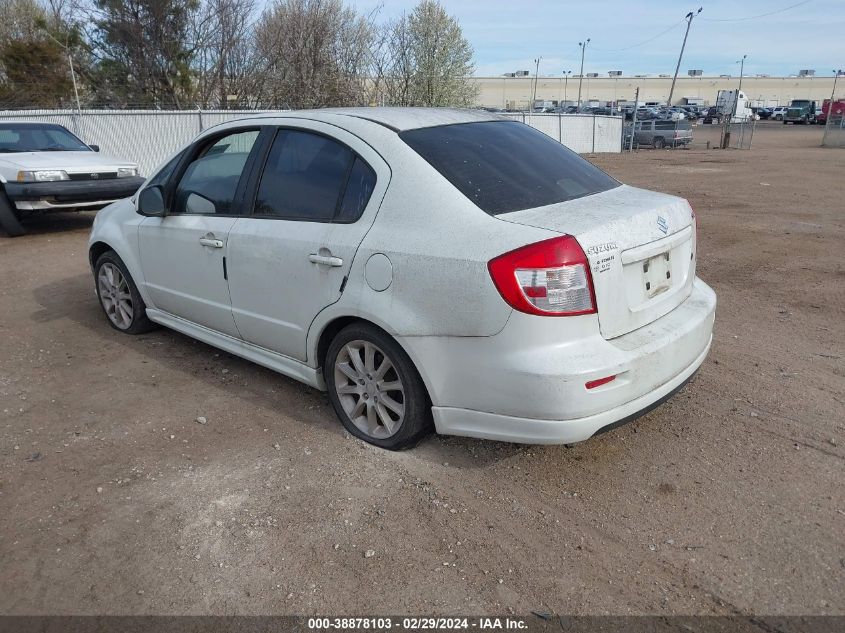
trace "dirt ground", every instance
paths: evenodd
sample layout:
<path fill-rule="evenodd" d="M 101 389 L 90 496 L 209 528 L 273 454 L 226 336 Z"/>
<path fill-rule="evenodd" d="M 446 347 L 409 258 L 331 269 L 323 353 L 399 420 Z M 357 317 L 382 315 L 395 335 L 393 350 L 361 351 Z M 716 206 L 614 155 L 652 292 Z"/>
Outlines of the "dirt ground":
<path fill-rule="evenodd" d="M 653 150 L 591 158 L 623 182 L 688 197 L 699 216 L 699 275 L 717 290 L 719 301 L 713 350 L 695 380 L 672 400 L 637 422 L 570 448 L 525 446 L 433 436 L 411 451 L 390 454 L 345 435 L 323 394 L 167 329 L 132 338 L 110 329 L 96 302 L 85 253 L 91 215 L 60 215 L 32 223 L 30 235 L 0 243 L 0 614 L 527 614 L 533 610 L 578 614 L 845 614 L 845 224 L 845 150 L 820 149 L 821 129 L 761 123 L 751 151 Z M 717 132 L 696 128 L 699 141 Z"/>

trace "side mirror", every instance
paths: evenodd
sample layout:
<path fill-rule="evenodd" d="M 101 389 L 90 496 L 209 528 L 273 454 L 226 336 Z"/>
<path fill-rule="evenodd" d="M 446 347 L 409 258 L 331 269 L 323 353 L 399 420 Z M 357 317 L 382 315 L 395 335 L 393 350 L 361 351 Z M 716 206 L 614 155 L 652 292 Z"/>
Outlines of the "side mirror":
<path fill-rule="evenodd" d="M 88 147 L 95 152 L 99 152 L 100 150 L 100 146 L 95 144 L 89 144 Z"/>
<path fill-rule="evenodd" d="M 161 217 L 165 216 L 165 208 L 163 192 L 161 186 L 150 186 L 142 190 L 138 198 L 137 211 L 139 214 L 150 217 Z"/>

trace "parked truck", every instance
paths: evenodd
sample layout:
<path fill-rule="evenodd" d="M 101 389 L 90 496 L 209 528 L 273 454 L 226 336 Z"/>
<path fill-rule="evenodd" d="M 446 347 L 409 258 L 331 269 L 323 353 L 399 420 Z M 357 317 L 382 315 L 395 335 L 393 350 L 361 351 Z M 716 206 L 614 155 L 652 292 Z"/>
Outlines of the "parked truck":
<path fill-rule="evenodd" d="M 798 124 L 812 124 L 816 123 L 816 101 L 812 100 L 796 99 L 798 100 L 792 100 L 783 117 L 783 122 L 785 125 L 789 123 Z"/>
<path fill-rule="evenodd" d="M 845 99 L 834 99 L 831 106 L 831 99 L 825 99 L 822 105 L 821 112 L 816 118 L 816 123 L 822 125 L 826 124 L 828 115 L 832 117 L 832 122 L 837 123 L 845 116 Z"/>
<path fill-rule="evenodd" d="M 752 110 L 749 106 L 746 94 L 740 90 L 718 90 L 715 107 L 720 119 L 731 115 L 731 122 L 742 122 L 752 120 L 755 116 Z"/>

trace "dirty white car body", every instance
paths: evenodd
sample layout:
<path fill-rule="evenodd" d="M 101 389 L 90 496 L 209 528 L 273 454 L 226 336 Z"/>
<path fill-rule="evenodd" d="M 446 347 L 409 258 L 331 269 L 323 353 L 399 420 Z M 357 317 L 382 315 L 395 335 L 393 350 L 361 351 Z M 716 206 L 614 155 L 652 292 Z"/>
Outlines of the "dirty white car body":
<path fill-rule="evenodd" d="M 371 400 L 402 401 L 405 420 L 418 440 L 426 423 L 407 419 L 412 410 L 429 412 L 439 433 L 530 443 L 576 443 L 644 413 L 683 386 L 703 362 L 711 342 L 715 308 L 715 293 L 696 276 L 695 216 L 686 200 L 619 184 L 566 149 L 550 147 L 539 132 L 484 112 L 433 109 L 366 108 L 298 112 L 231 122 L 209 130 L 165 167 L 168 177 L 154 176 L 134 198 L 116 203 L 98 215 L 90 239 L 90 260 L 107 301 L 122 295 L 96 267 L 104 253 L 115 252 L 138 292 L 128 299 L 141 301 L 147 318 L 328 392 L 341 420 L 356 435 L 386 448 L 402 448 L 413 441 L 392 442 L 397 431 L 379 417 L 383 412 Z M 261 215 L 262 187 L 272 188 L 274 156 L 276 142 L 285 146 L 301 134 L 327 137 L 349 149 L 372 169 L 372 192 L 356 221 L 310 221 Z M 566 170 L 582 171 L 584 182 L 601 182 L 604 190 L 545 205 L 510 210 L 507 191 L 482 192 L 500 186 L 495 178 L 485 185 L 462 180 L 437 163 L 499 136 L 532 146 L 512 151 L 565 153 L 551 195 L 559 188 L 580 191 Z M 214 160 L 244 139 L 245 131 L 258 132 L 239 181 L 242 205 L 229 215 L 191 194 L 181 202 L 180 193 L 199 169 L 190 161 Z M 403 370 L 404 392 L 391 398 L 368 367 L 352 373 L 351 348 L 366 362 L 368 331 L 375 349 Z M 481 147 L 474 168 L 481 179 L 510 148 Z M 332 341 L 351 327 L 358 338 L 333 355 Z M 124 311 L 135 311 L 131 325 L 110 317 L 115 328 L 131 331 L 142 316 L 128 303 Z M 421 393 L 409 388 L 418 375 Z M 451 155 L 431 157 L 446 146 Z"/>

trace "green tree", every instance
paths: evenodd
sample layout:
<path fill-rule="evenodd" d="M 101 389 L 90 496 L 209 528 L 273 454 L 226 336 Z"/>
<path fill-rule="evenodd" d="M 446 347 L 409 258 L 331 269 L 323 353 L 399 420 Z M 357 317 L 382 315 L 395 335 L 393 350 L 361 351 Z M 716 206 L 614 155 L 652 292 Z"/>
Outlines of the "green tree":
<path fill-rule="evenodd" d="M 68 63 L 61 47 L 53 41 L 41 39 L 14 39 L 0 45 L 0 62 L 6 79 L 0 85 L 0 101 L 5 107 L 18 108 L 53 108 L 72 105 L 73 92 Z"/>
<path fill-rule="evenodd" d="M 57 0 L 50 3 L 49 10 L 35 0 L 0 0 L 0 14 L 5 17 L 0 23 L 0 106 L 17 108 L 36 107 L 52 108 L 72 105 L 73 94 L 69 56 L 80 51 L 80 32 L 73 22 L 66 19 L 70 14 L 66 11 L 57 10 Z"/>
<path fill-rule="evenodd" d="M 92 34 L 91 47 L 97 60 L 92 68 L 91 77 L 96 98 L 100 103 L 112 105 L 140 105 L 179 108 L 191 104 L 194 90 L 192 67 L 194 49 L 190 38 L 193 22 L 200 8 L 199 0 L 95 0 L 94 18 L 95 28 Z"/>

